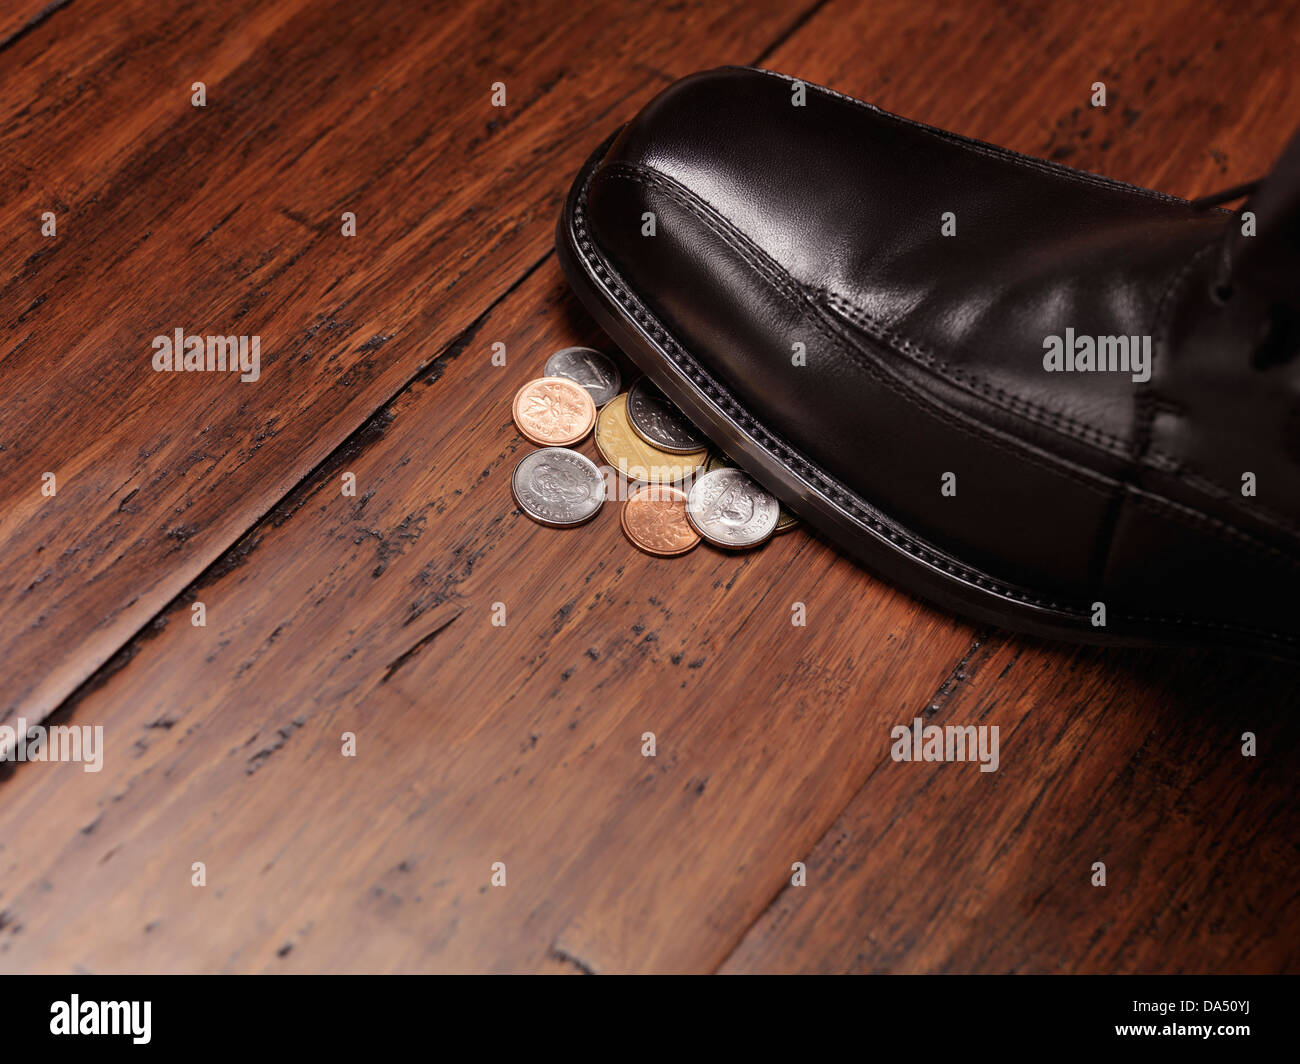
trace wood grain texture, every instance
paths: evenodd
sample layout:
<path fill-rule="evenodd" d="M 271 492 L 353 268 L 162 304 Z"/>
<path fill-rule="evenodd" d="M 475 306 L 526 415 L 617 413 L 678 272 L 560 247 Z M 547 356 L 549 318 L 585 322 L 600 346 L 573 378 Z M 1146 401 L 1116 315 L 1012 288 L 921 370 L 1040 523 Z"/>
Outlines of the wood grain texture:
<path fill-rule="evenodd" d="M 1000 769 L 982 774 L 974 764 L 894 762 L 881 731 L 869 781 L 808 857 L 808 886 L 787 888 L 724 965 L 723 971 L 1004 972 L 1293 972 L 1300 963 L 1300 900 L 1293 888 L 1300 820 L 1294 792 L 1300 737 L 1293 710 L 1300 695 L 1300 670 L 1219 655 L 1083 650 L 1070 654 L 995 637 L 963 663 L 946 691 L 920 714 L 927 724 L 999 726 Z M 1249 732 L 1258 740 L 1258 756 L 1242 757 L 1243 736 Z M 1094 861 L 1105 864 L 1106 886 L 1093 886 Z"/>
<path fill-rule="evenodd" d="M 1135 4 L 1073 0 L 1050 4 L 984 2 L 958 5 L 900 0 L 860 5 L 847 0 L 827 5 L 781 48 L 770 65 L 863 99 L 910 118 L 1071 166 L 1191 198 L 1264 175 L 1300 122 L 1300 81 L 1291 74 L 1291 61 L 1300 45 L 1300 10 L 1262 0 L 1227 8 L 1199 0 Z M 1107 86 L 1107 107 L 1090 107 L 1092 85 L 1099 80 Z"/>
<path fill-rule="evenodd" d="M 9 969 L 168 970 L 524 970 L 564 957 L 584 970 L 707 970 L 717 966 L 862 782 L 880 713 L 925 702 L 972 637 L 968 628 L 881 586 L 800 531 L 742 557 L 702 547 L 681 559 L 651 559 L 624 540 L 614 504 L 578 530 L 539 527 L 514 508 L 508 478 L 528 449 L 510 422 L 510 398 L 556 347 L 594 340 L 550 260 L 375 421 L 373 437 L 331 460 L 128 649 L 129 662 L 56 719 L 105 726 L 105 769 L 94 775 L 69 766 L 21 767 L 5 790 L 0 906 L 14 932 L 0 935 L 0 964 Z M 496 339 L 515 352 L 504 369 L 489 362 Z M 208 888 L 190 886 L 191 862 L 207 863 Z M 507 887 L 489 889 L 492 862 L 506 862 Z M 340 495 L 342 471 L 356 473 L 358 497 Z M 191 600 L 205 604 L 207 628 L 189 624 Z M 356 733 L 358 757 L 341 757 L 343 732 Z M 791 625 L 793 602 L 805 603 L 808 626 Z M 657 737 L 657 756 L 641 756 L 646 731 Z M 506 606 L 506 626 L 491 624 L 496 602 Z"/>
<path fill-rule="evenodd" d="M 546 252 L 562 192 L 593 138 L 663 82 L 705 63 L 756 55 L 794 17 L 780 4 L 681 4 L 669 33 L 638 6 L 479 4 L 284 0 L 261 5 L 90 2 L 61 8 L 6 49 L 0 109 L 0 221 L 8 237 L 0 251 L 0 349 L 7 402 L 0 444 L 0 557 L 0 657 L 7 667 L 0 716 L 38 718 L 60 702 Z M 239 384 L 223 373 L 153 373 L 151 339 L 180 327 L 188 333 L 261 336 L 261 379 Z M 39 218 L 55 211 L 58 236 L 42 237 Z M 507 107 L 491 107 L 492 84 L 507 85 Z M 343 211 L 357 215 L 357 236 L 341 235 Z M 207 86 L 207 107 L 190 105 L 195 81 Z M 56 473 L 58 494 L 41 496 L 44 472 Z"/>
<path fill-rule="evenodd" d="M 1300 116 L 1296 12 L 1263 4 L 1223 11 L 1202 4 L 829 3 L 799 11 L 637 5 L 556 11 L 474 5 L 406 22 L 289 0 L 230 15 L 203 3 L 175 25 L 78 1 L 13 43 L 1 74 L 2 217 L 28 228 L 0 250 L 4 423 L 0 649 L 8 710 L 62 703 L 54 720 L 105 727 L 104 771 L 46 764 L 0 769 L 0 969 L 7 971 L 1273 971 L 1297 969 L 1294 671 L 1232 657 L 1067 649 L 976 631 L 883 585 L 800 530 L 742 557 L 701 548 L 679 559 L 650 559 L 623 541 L 614 504 L 576 531 L 536 527 L 512 507 L 508 474 L 528 446 L 509 423 L 509 399 L 559 345 L 604 342 L 569 296 L 547 247 L 560 192 L 585 152 L 671 74 L 752 57 L 923 121 L 1178 194 L 1197 195 L 1262 174 Z M 279 352 L 272 389 L 141 378 L 149 337 L 175 315 L 188 328 L 227 332 L 255 318 Z M 1002 727 L 1002 769 L 891 762 L 888 730 L 915 717 Z M 43 453 L 67 454 L 72 502 L 49 512 L 36 500 Z M 45 250 L 33 233 L 54 187 L 80 243 Z M 522 112 L 494 128 L 477 108 L 500 67 Z M 197 63 L 226 102 L 197 118 L 186 109 Z M 334 239 L 342 209 L 368 220 L 351 243 Z M 1094 80 L 1108 83 L 1106 111 L 1086 106 Z M 1091 861 L 1107 862 L 1109 887 L 1089 886 Z M 1260 736 L 1257 760 L 1239 756 L 1245 730 Z M 155 72 L 122 72 L 143 46 Z M 809 886 L 788 886 L 794 861 L 808 863 Z M 207 863 L 208 886 L 190 886 L 192 862 Z M 792 602 L 807 604 L 807 628 L 790 626 Z M 358 497 L 339 494 L 343 471 L 357 474 Z M 506 862 L 507 886 L 489 886 L 492 862 Z M 339 755 L 344 731 L 357 734 L 357 758 Z M 205 603 L 208 627 L 188 623 L 194 601 Z M 657 757 L 640 756 L 644 732 L 656 733 Z M 57 90 L 37 110 L 35 85 Z"/>
<path fill-rule="evenodd" d="M 33 31 L 58 10 L 67 5 L 72 0 L 9 0 L 0 11 L 0 54 Z"/>

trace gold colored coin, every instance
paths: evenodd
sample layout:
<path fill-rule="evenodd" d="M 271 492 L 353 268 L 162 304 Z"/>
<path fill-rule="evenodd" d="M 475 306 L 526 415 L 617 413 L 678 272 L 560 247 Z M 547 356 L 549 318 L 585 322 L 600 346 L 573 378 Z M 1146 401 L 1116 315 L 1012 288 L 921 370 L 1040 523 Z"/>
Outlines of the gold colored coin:
<path fill-rule="evenodd" d="M 681 555 L 691 550 L 699 543 L 701 538 L 688 521 L 686 510 L 687 495 L 679 489 L 659 484 L 648 484 L 636 489 L 623 506 L 621 520 L 624 533 L 635 546 L 649 554 L 661 557 Z"/>
<path fill-rule="evenodd" d="M 715 450 L 710 452 L 702 472 L 708 473 L 720 468 L 739 468 L 729 457 L 720 451 Z M 798 517 L 789 511 L 784 505 L 780 505 L 777 522 L 773 535 L 779 535 L 798 526 L 800 522 Z"/>
<path fill-rule="evenodd" d="M 673 454 L 659 449 L 646 442 L 633 431 L 626 413 L 627 394 L 623 393 L 613 399 L 601 409 L 595 424 L 595 443 L 605 461 L 624 475 L 627 479 L 652 484 L 670 484 L 679 482 L 699 470 L 708 455 L 707 449 L 685 454 Z"/>
<path fill-rule="evenodd" d="M 512 413 L 516 426 L 525 438 L 541 446 L 569 446 L 582 440 L 591 431 L 596 419 L 596 407 L 589 393 L 576 382 L 561 377 L 544 377 L 529 382 L 520 388 L 514 397 Z"/>

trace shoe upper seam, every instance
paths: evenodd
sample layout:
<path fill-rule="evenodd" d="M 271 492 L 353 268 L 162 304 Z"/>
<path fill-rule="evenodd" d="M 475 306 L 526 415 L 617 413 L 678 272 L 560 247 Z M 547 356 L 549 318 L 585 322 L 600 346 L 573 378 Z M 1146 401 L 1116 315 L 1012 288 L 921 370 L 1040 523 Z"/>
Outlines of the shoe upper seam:
<path fill-rule="evenodd" d="M 1192 487 L 1221 502 L 1232 503 L 1237 500 L 1233 490 L 1188 468 L 1182 459 L 1156 448 L 1148 438 L 1136 457 L 1132 442 L 1032 401 L 1008 392 L 975 374 L 947 363 L 919 344 L 903 336 L 843 296 L 826 288 L 813 289 L 814 295 L 877 341 L 883 343 L 955 386 L 972 390 L 993 406 L 1031 421 L 1066 438 L 1115 457 L 1129 458 L 1140 468 L 1149 468 L 1179 477 Z M 1251 509 L 1260 519 L 1293 538 L 1300 538 L 1300 524 L 1265 504 L 1257 502 Z M 1219 239 L 1217 235 L 1195 252 L 1157 302 L 1157 321 L 1162 317 L 1161 309 L 1186 272 L 1207 252 L 1213 250 Z M 1153 392 L 1150 419 L 1161 409 L 1174 410 Z"/>
<path fill-rule="evenodd" d="M 1103 542 L 1099 543 L 1095 558 L 1095 579 L 1104 584 L 1115 560 L 1115 548 L 1127 504 L 1144 508 L 1135 482 L 1151 450 L 1154 421 L 1161 405 L 1160 398 L 1148 381 L 1139 385 L 1134 401 L 1130 453 L 1105 517 Z M 1166 285 L 1156 303 L 1149 330 L 1151 334 L 1159 338 L 1161 325 L 1170 296 L 1204 253 L 1204 246 L 1192 254 Z"/>
<path fill-rule="evenodd" d="M 1118 436 L 1082 422 L 1068 415 L 1012 394 L 971 372 L 954 367 L 914 341 L 908 339 L 838 293 L 823 288 L 816 290 L 833 309 L 869 332 L 871 336 L 955 385 L 976 391 L 993 405 L 1010 413 L 1025 417 L 1074 441 L 1089 444 L 1113 456 L 1127 456 L 1130 452 L 1130 443 Z"/>

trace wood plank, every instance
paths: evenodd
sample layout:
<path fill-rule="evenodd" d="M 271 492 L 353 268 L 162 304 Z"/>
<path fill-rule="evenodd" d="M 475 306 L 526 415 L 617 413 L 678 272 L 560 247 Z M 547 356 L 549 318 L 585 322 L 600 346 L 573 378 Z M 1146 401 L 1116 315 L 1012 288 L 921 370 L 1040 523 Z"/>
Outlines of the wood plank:
<path fill-rule="evenodd" d="M 1223 655 L 1081 650 L 1073 654 L 1001 638 L 984 644 L 925 715 L 926 724 L 999 726 L 1000 768 L 984 774 L 974 764 L 891 761 L 888 725 L 910 722 L 903 718 L 875 720 L 874 770 L 860 793 L 807 857 L 807 887 L 787 887 L 723 965 L 723 972 L 832 972 L 1265 973 L 1300 969 L 1300 899 L 1294 891 L 1295 841 L 1300 835 L 1300 810 L 1294 800 L 1295 766 L 1300 755 L 1299 669 Z M 1242 757 L 1244 733 L 1256 735 L 1258 757 Z M 1106 885 L 1093 886 L 1093 862 L 1105 863 Z"/>
<path fill-rule="evenodd" d="M 533 5 L 283 0 L 252 6 L 82 0 L 41 23 L 6 48 L 0 111 L 0 226 L 0 354 L 6 400 L 0 454 L 0 660 L 6 663 L 0 717 L 38 719 L 61 701 L 546 252 L 564 186 L 591 146 L 593 127 L 605 129 L 668 78 L 738 54 L 752 58 L 798 14 L 773 0 L 755 5 L 686 3 L 673 8 L 671 33 L 636 4 Z M 197 334 L 260 336 L 260 380 L 242 384 L 226 373 L 154 373 L 152 339 L 178 328 Z M 42 237 L 39 220 L 46 209 L 56 214 L 57 236 Z M 491 107 L 492 84 L 507 86 L 507 107 Z M 191 106 L 191 85 L 207 85 L 207 106 Z M 356 237 L 341 235 L 343 211 L 357 216 Z M 46 471 L 57 475 L 55 497 L 40 493 Z"/>
<path fill-rule="evenodd" d="M 34 30 L 68 4 L 72 0 L 10 0 L 0 12 L 0 53 Z"/>
<path fill-rule="evenodd" d="M 103 772 L 27 764 L 8 774 L 0 814 L 0 968 L 7 970 L 700 970 L 840 967 L 1144 967 L 1163 945 L 1169 966 L 1294 967 L 1294 958 L 1259 940 L 1251 912 L 1277 910 L 1294 939 L 1284 848 L 1257 823 L 1294 817 L 1278 805 L 1278 769 L 1295 744 L 1278 708 L 1295 700 L 1286 678 L 1244 662 L 1157 656 L 1082 652 L 988 640 L 968 657 L 976 632 L 882 587 L 800 532 L 742 559 L 705 552 L 660 562 L 629 551 L 611 507 L 589 527 L 564 534 L 534 527 L 509 506 L 508 471 L 524 448 L 509 425 L 508 398 L 554 346 L 597 339 L 549 261 L 243 539 L 61 713 L 69 723 L 104 723 L 108 748 Z M 1191 194 L 1253 176 L 1267 166 L 1297 108 L 1296 89 L 1281 73 L 1295 33 L 1290 17 L 1262 9 L 1231 18 L 1183 1 L 1140 16 L 1119 4 L 1030 9 L 889 3 L 860 10 L 832 2 L 788 38 L 768 64 L 835 85 L 912 116 L 1128 178 Z M 989 778 L 886 761 L 888 729 L 936 700 L 941 714 L 1006 713 L 1017 767 Z M 1033 832 L 1061 870 L 1110 840 L 1091 824 L 1116 824 L 1109 924 L 1061 873 L 1033 864 Z M 1240 724 L 1232 699 L 1254 703 L 1264 750 L 1252 789 L 1214 759 Z M 883 842 L 836 866 L 827 850 L 843 807 L 853 797 L 850 844 L 888 829 Z M 1103 115 L 1085 110 L 1094 67 L 1110 81 L 1113 107 Z M 983 875 L 982 856 L 1010 876 L 964 891 L 951 874 Z M 807 858 L 814 886 L 782 893 L 793 861 Z M 863 810 L 868 793 L 877 807 L 908 811 L 909 832 Z M 948 797 L 936 814 L 952 857 L 933 843 L 928 791 Z M 913 936 L 872 924 L 885 898 Z M 358 472 L 360 497 L 338 496 L 341 470 Z M 188 626 L 192 596 L 208 606 L 209 628 Z M 809 604 L 807 629 L 788 626 L 793 600 Z M 358 733 L 359 757 L 338 756 L 342 731 Z M 1011 915 L 1026 897 L 1034 904 L 1023 938 Z M 495 339 L 512 353 L 503 372 L 487 363 Z M 189 886 L 192 861 L 208 862 L 209 887 Z M 507 861 L 508 886 L 487 885 L 493 860 Z M 660 737 L 652 764 L 638 752 L 645 729 Z M 479 308 L 489 284 L 451 294 Z M 1208 808 L 1212 784 L 1233 796 L 1223 811 Z M 506 628 L 489 623 L 495 601 L 508 603 Z M 990 792 L 996 835 L 980 836 Z M 573 137 L 585 149 L 602 131 L 599 123 Z M 732 952 L 771 898 L 779 901 Z M 512 181 L 538 179 L 522 160 Z M 1233 878 L 1234 857 L 1257 878 Z"/>
<path fill-rule="evenodd" d="M 872 735 L 860 729 L 864 708 L 920 704 L 971 638 L 969 629 L 882 587 L 801 531 L 740 557 L 702 548 L 680 559 L 651 559 L 623 540 L 615 504 L 579 530 L 542 529 L 513 508 L 508 477 L 527 446 L 510 423 L 509 399 L 555 347 L 597 339 L 551 260 L 375 421 L 375 432 L 313 476 L 123 654 L 127 664 L 58 715 L 69 724 L 103 724 L 107 751 L 99 774 L 64 765 L 20 765 L 6 784 L 0 814 L 0 966 L 7 970 L 318 971 L 706 969 L 713 966 L 779 888 L 791 860 L 808 849 L 859 786 Z M 619 883 L 636 907 L 594 926 Z M 357 498 L 340 495 L 342 471 L 357 474 Z M 512 352 L 504 369 L 490 365 L 492 341 Z M 190 885 L 192 862 L 206 862 L 208 887 Z M 192 599 L 205 603 L 207 628 L 190 625 Z M 340 756 L 343 732 L 357 734 L 358 757 Z M 495 860 L 506 862 L 506 887 L 488 886 Z M 808 626 L 792 626 L 792 602 L 806 603 Z M 656 757 L 640 754 L 645 731 L 657 735 Z M 495 602 L 506 603 L 506 627 L 490 623 Z"/>
<path fill-rule="evenodd" d="M 765 65 L 848 93 L 910 118 L 1076 167 L 1190 198 L 1264 175 L 1300 122 L 1300 83 L 1291 70 L 1300 39 L 1300 11 L 1263 0 L 1227 8 L 1200 0 L 1137 4 L 1114 0 L 1067 0 L 1049 5 L 1004 4 L 991 0 L 955 5 L 936 0 L 886 0 L 870 4 L 832 0 Z M 1107 86 L 1107 107 L 1090 107 L 1091 85 L 1100 80 Z"/>

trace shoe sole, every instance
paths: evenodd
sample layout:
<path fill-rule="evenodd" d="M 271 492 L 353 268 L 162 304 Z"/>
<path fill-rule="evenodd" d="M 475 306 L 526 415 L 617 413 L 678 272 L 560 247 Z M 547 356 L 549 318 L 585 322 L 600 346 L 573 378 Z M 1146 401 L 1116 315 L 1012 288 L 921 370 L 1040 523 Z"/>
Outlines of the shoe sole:
<path fill-rule="evenodd" d="M 617 130 L 587 161 L 570 190 L 557 225 L 555 249 L 566 278 L 586 308 L 632 362 L 670 397 L 710 440 L 801 519 L 860 564 L 895 585 L 946 610 L 982 622 L 1040 638 L 1116 646 L 1231 647 L 1288 658 L 1297 658 L 1297 649 L 1270 636 L 1207 623 L 1170 624 L 1158 619 L 1111 616 L 1105 628 L 1093 627 L 1091 605 L 1065 606 L 1046 594 L 1009 584 L 960 561 L 918 537 L 793 449 L 753 417 L 660 323 L 601 253 L 587 232 L 585 202 L 589 180 L 616 135 Z"/>

